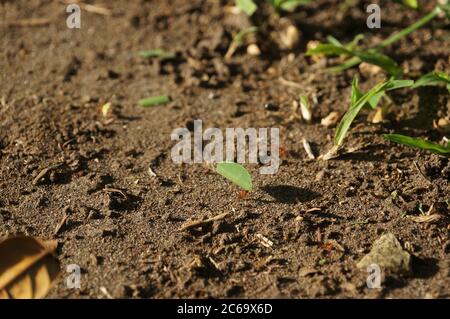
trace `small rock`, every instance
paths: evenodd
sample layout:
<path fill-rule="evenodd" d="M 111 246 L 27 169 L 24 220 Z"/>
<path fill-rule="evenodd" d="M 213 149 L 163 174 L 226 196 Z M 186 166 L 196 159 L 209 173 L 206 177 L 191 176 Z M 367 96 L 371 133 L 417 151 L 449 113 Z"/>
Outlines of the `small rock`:
<path fill-rule="evenodd" d="M 404 250 L 399 242 L 393 234 L 389 233 L 380 237 L 373 245 L 371 251 L 360 260 L 357 265 L 358 268 L 366 270 L 369 265 L 377 264 L 386 275 L 407 275 L 411 273 L 411 256 L 408 252 Z"/>
<path fill-rule="evenodd" d="M 381 73 L 383 70 L 382 68 L 376 65 L 371 64 L 364 62 L 362 62 L 359 66 L 359 70 L 360 70 L 362 74 L 368 77 Z"/>
<path fill-rule="evenodd" d="M 333 126 L 337 124 L 340 118 L 340 114 L 338 112 L 334 111 L 332 112 L 324 118 L 322 118 L 321 123 L 322 126 L 328 127 Z"/>
<path fill-rule="evenodd" d="M 257 56 L 261 54 L 261 52 L 258 46 L 259 45 L 253 44 L 249 44 L 247 48 L 247 52 L 248 54 L 253 56 Z"/>
<path fill-rule="evenodd" d="M 278 111 L 279 108 L 278 107 L 275 103 L 269 102 L 264 104 L 264 108 L 269 111 Z"/>
<path fill-rule="evenodd" d="M 299 42 L 300 42 L 301 34 L 297 27 L 293 25 L 288 25 L 280 34 L 281 43 L 282 43 L 284 48 L 291 50 L 298 46 Z"/>

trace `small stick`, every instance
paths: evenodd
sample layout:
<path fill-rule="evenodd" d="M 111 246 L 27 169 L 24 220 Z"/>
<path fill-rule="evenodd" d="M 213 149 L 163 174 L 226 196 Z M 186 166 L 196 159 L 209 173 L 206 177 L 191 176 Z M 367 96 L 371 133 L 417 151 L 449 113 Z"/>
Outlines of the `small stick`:
<path fill-rule="evenodd" d="M 285 77 L 280 76 L 279 79 L 280 83 L 284 85 L 298 88 L 305 88 L 302 85 L 296 82 L 291 81 L 284 78 Z"/>
<path fill-rule="evenodd" d="M 37 185 L 41 179 L 48 175 L 49 172 L 57 168 L 58 168 L 63 165 L 63 163 L 59 163 L 48 167 L 44 169 L 33 179 L 32 184 L 33 185 Z"/>
<path fill-rule="evenodd" d="M 14 21 L 10 23 L 9 24 L 10 27 L 39 27 L 46 26 L 50 24 L 50 20 L 45 18 L 36 18 L 34 19 L 23 19 Z"/>
<path fill-rule="evenodd" d="M 430 184 L 432 184 L 432 183 L 426 176 L 422 171 L 418 165 L 419 164 L 415 161 L 413 162 L 416 168 L 419 172 L 422 177 Z"/>
<path fill-rule="evenodd" d="M 65 225 L 68 217 L 67 214 L 65 214 L 60 222 L 55 229 L 54 234 L 57 235 L 59 234 L 62 229 Z"/>
<path fill-rule="evenodd" d="M 221 220 L 225 218 L 230 214 L 228 213 L 223 213 L 208 219 L 204 220 L 191 221 L 184 224 L 180 229 L 180 231 L 184 231 L 189 229 L 196 228 L 202 226 L 203 226 L 212 222 Z"/>
<path fill-rule="evenodd" d="M 107 187 L 103 189 L 103 191 L 111 193 L 118 193 L 122 195 L 126 200 L 128 197 L 122 190 L 114 188 L 109 188 Z"/>
<path fill-rule="evenodd" d="M 100 290 L 108 299 L 114 299 L 112 295 L 108 292 L 107 288 L 103 286 L 102 287 L 101 285 Z"/>
<path fill-rule="evenodd" d="M 307 154 L 309 159 L 315 159 L 315 157 L 310 146 L 309 142 L 304 138 L 303 139 L 303 146 Z"/>
<path fill-rule="evenodd" d="M 98 5 L 93 5 L 81 2 L 82 1 L 76 0 L 59 0 L 64 4 L 76 4 L 80 6 L 80 7 L 88 12 L 108 16 L 112 15 L 111 10 L 108 9 Z"/>

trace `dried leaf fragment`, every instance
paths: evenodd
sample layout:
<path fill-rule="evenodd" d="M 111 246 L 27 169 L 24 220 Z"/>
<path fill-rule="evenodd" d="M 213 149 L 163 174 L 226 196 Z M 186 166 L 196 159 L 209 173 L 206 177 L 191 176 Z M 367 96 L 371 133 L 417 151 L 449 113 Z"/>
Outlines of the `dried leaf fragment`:
<path fill-rule="evenodd" d="M 59 263 L 52 253 L 56 246 L 54 241 L 47 243 L 32 237 L 10 237 L 0 242 L 0 299 L 38 299 L 46 296 L 59 272 Z"/>

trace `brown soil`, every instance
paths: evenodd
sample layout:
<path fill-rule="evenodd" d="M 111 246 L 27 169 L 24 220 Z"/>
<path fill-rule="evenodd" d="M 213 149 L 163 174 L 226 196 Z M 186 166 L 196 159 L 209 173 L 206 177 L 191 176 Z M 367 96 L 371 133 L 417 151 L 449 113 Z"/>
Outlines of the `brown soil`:
<path fill-rule="evenodd" d="M 358 33 L 366 34 L 366 43 L 373 43 L 412 23 L 423 15 L 390 2 L 382 4 L 382 29 L 370 30 L 365 27 L 365 1 L 343 12 L 339 1 L 319 1 L 288 16 L 304 34 L 299 48 L 292 53 L 277 48 L 276 40 L 280 22 L 266 5 L 250 22 L 245 16 L 226 13 L 224 1 L 122 1 L 106 2 L 113 13 L 112 17 L 82 11 L 82 27 L 78 30 L 66 28 L 65 6 L 58 1 L 31 0 L 25 1 L 0 1 L 0 71 L 0 237 L 21 233 L 59 241 L 58 256 L 63 266 L 76 263 L 82 267 L 81 289 L 67 289 L 63 274 L 49 297 L 105 297 L 103 286 L 114 297 L 196 298 L 215 297 L 326 297 L 402 298 L 407 297 L 449 297 L 450 285 L 449 197 L 450 160 L 384 141 L 380 133 L 401 132 L 438 141 L 444 136 L 432 128 L 432 120 L 449 115 L 450 105 L 445 89 L 434 87 L 417 90 L 401 90 L 391 95 L 395 103 L 389 122 L 370 125 L 364 112 L 354 124 L 344 145 L 350 151 L 331 161 L 309 160 L 301 145 L 304 137 L 310 141 L 317 156 L 331 148 L 334 129 L 321 126 L 319 120 L 333 111 L 344 112 L 348 106 L 351 80 L 359 73 L 362 89 L 367 89 L 383 78 L 383 73 L 367 77 L 355 68 L 338 75 L 321 72 L 324 68 L 303 55 L 308 40 L 323 40 L 329 34 L 348 42 Z M 257 166 L 247 165 L 254 178 L 255 190 L 245 198 L 239 198 L 237 188 L 201 164 L 178 166 L 171 161 L 171 130 L 189 125 L 193 119 L 202 119 L 205 127 L 279 127 L 285 157 L 277 175 L 259 175 Z M 437 68 L 449 70 L 450 31 L 442 19 L 420 30 L 386 50 L 413 78 Z M 391 231 L 414 256 L 412 276 L 388 279 L 380 290 L 366 288 L 367 273 L 357 269 L 356 264 L 370 249 L 375 239 Z M 240 48 L 229 62 L 223 59 L 233 34 L 251 24 L 261 25 L 258 39 L 263 55 L 253 58 Z M 292 103 L 301 91 L 318 96 L 312 124 L 292 119 Z M 178 53 L 177 59 L 169 61 L 143 60 L 137 54 L 138 50 L 160 48 Z M 437 223 L 417 223 L 404 215 L 419 215 L 420 204 L 425 212 L 432 204 L 444 216 Z M 223 213 L 231 213 L 227 218 L 193 231 L 179 231 L 186 221 L 207 218 Z M 136 105 L 139 98 L 168 93 L 172 103 L 145 109 Z M 40 27 L 12 27 L 9 23 L 28 18 L 47 18 L 51 23 Z M 99 106 L 111 101 L 113 113 L 105 119 Z M 52 167 L 44 180 L 33 185 L 35 177 L 47 167 Z M 260 244 L 257 233 L 273 241 L 271 249 Z M 66 214 L 68 219 L 58 231 L 54 231 Z M 280 77 L 299 84 L 300 88 L 285 83 Z M 158 176 L 150 177 L 149 166 Z M 270 101 L 276 108 L 263 107 Z M 435 1 L 427 1 L 427 11 Z"/>

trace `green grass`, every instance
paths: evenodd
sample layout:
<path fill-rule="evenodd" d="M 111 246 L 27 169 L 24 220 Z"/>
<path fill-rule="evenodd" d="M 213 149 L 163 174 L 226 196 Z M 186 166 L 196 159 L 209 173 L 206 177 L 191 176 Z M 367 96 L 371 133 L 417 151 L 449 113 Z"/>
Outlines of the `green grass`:
<path fill-rule="evenodd" d="M 357 43 L 360 36 L 356 38 L 350 43 L 346 45 L 341 44 L 338 40 L 330 36 L 329 35 L 328 40 L 329 43 L 319 44 L 316 48 L 308 50 L 306 53 L 307 56 L 322 54 L 326 55 L 349 56 L 353 58 L 346 62 L 350 61 L 350 65 L 342 64 L 340 66 L 328 69 L 331 71 L 340 72 L 347 68 L 354 66 L 357 60 L 358 63 L 363 62 L 379 66 L 388 73 L 396 77 L 400 76 L 403 73 L 397 63 L 389 57 L 373 49 L 365 50 L 358 48 Z"/>
<path fill-rule="evenodd" d="M 397 134 L 384 134 L 383 137 L 387 140 L 405 145 L 415 148 L 428 151 L 446 157 L 450 157 L 450 142 L 445 146 L 437 144 L 421 139 L 415 138 L 408 136 Z"/>
<path fill-rule="evenodd" d="M 414 88 L 425 86 L 430 86 L 445 85 L 450 94 L 450 75 L 446 73 L 434 71 L 425 75 L 418 79 L 415 83 Z"/>
<path fill-rule="evenodd" d="M 305 55 L 313 55 L 322 54 L 326 55 L 349 56 L 347 60 L 336 66 L 329 68 L 328 71 L 335 72 L 341 72 L 347 69 L 358 65 L 362 62 L 365 62 L 379 66 L 391 75 L 396 76 L 401 75 L 401 70 L 395 61 L 386 55 L 380 52 L 382 50 L 397 42 L 428 23 L 437 17 L 440 13 L 445 12 L 449 18 L 450 5 L 438 5 L 429 13 L 408 27 L 398 32 L 393 34 L 376 46 L 372 46 L 366 49 L 362 49 L 358 45 L 354 45 L 355 40 L 350 43 L 351 45 L 343 45 L 337 40 L 331 37 L 328 37 L 328 43 L 321 44 L 315 48 L 307 51 Z"/>
<path fill-rule="evenodd" d="M 351 102 L 350 106 L 338 125 L 335 135 L 334 142 L 335 146 L 341 146 L 352 123 L 360 111 L 364 108 L 376 108 L 379 101 L 384 94 L 389 91 L 406 87 L 410 87 L 415 83 L 410 80 L 396 80 L 393 78 L 377 84 L 364 95 L 358 88 L 358 81 L 355 77 L 352 84 Z"/>
<path fill-rule="evenodd" d="M 245 40 L 249 35 L 254 33 L 258 31 L 258 27 L 252 26 L 242 30 L 237 34 L 236 34 L 232 40 L 228 49 L 225 55 L 225 59 L 229 59 L 235 52 L 238 48 Z"/>
<path fill-rule="evenodd" d="M 419 8 L 419 4 L 417 0 L 394 0 L 394 2 L 400 3 L 408 7 L 413 9 L 417 9 Z"/>

